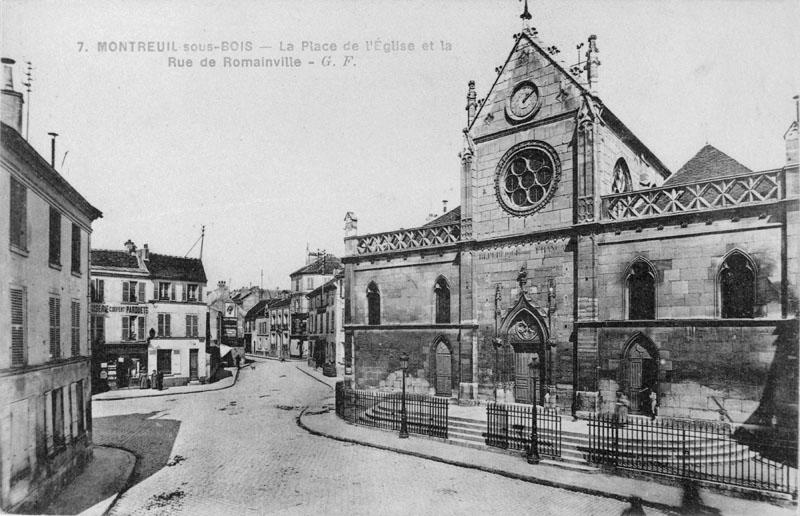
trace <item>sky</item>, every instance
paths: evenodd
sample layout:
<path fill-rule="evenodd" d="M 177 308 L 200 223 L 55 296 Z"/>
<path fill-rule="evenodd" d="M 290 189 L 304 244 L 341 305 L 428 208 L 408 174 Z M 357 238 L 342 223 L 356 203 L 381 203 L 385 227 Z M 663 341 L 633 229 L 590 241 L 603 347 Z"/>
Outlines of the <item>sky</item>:
<path fill-rule="evenodd" d="M 29 141 L 49 159 L 49 131 L 58 132 L 56 169 L 104 215 L 93 224 L 92 248 L 121 249 L 128 238 L 158 253 L 198 257 L 201 226 L 205 226 L 203 257 L 210 288 L 223 279 L 235 287 L 263 284 L 267 288 L 289 287 L 289 274 L 304 265 L 306 246 L 342 256 L 344 213 L 354 211 L 362 234 L 422 225 L 430 213 L 460 204 L 458 182 L 468 80 L 475 80 L 479 98 L 485 96 L 521 28 L 521 4 L 518 0 L 376 1 L 335 0 L 277 1 L 78 1 L 4 0 L 0 5 L 0 46 L 3 56 L 16 59 L 15 87 L 22 91 L 26 61 L 33 63 Z M 800 3 L 795 1 L 629 0 L 531 1 L 532 23 L 545 43 L 558 46 L 567 65 L 577 62 L 576 45 L 596 33 L 601 62 L 599 90 L 602 100 L 674 172 L 708 142 L 754 170 L 784 165 L 783 134 L 795 116 L 794 95 L 800 93 L 800 74 L 796 56 Z M 109 51 L 119 41 L 167 42 L 176 47 L 162 52 Z M 301 66 L 237 67 L 234 60 L 264 57 Z"/>

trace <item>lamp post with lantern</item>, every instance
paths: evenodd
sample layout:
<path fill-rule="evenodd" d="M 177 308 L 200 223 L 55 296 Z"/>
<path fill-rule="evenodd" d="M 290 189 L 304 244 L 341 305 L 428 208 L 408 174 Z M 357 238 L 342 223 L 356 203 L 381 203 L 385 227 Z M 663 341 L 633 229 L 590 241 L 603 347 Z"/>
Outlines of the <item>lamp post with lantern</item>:
<path fill-rule="evenodd" d="M 401 411 L 401 423 L 399 435 L 399 438 L 408 438 L 409 436 L 407 426 L 407 418 L 405 398 L 406 398 L 406 373 L 408 365 L 409 357 L 407 353 L 403 352 L 400 356 L 401 367 L 403 372 L 402 375 L 402 388 Z"/>
<path fill-rule="evenodd" d="M 530 445 L 527 450 L 527 454 L 526 459 L 529 464 L 538 464 L 540 460 L 538 448 L 538 434 L 537 411 L 536 386 L 534 373 L 539 366 L 539 357 L 538 353 L 533 353 L 530 361 L 528 365 L 529 369 L 529 375 L 532 404 L 532 418 L 531 441 Z"/>

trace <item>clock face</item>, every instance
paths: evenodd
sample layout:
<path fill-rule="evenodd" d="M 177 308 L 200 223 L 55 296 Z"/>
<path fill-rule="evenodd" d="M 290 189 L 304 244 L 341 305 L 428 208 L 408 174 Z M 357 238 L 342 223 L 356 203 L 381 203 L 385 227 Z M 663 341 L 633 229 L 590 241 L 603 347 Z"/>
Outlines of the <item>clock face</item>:
<path fill-rule="evenodd" d="M 538 89 L 534 83 L 529 81 L 524 81 L 517 85 L 508 99 L 506 107 L 506 112 L 509 118 L 515 121 L 523 121 L 529 119 L 535 114 L 539 107 L 540 99 Z"/>

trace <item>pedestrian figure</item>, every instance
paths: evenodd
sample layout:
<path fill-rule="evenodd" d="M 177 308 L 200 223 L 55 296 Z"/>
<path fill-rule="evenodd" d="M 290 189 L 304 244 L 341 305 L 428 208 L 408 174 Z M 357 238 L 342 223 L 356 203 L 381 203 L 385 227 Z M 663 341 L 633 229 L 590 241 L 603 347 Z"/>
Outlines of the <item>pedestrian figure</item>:
<path fill-rule="evenodd" d="M 657 396 L 656 392 L 651 390 L 649 397 L 650 406 L 651 420 L 655 420 L 657 413 Z"/>
<path fill-rule="evenodd" d="M 622 391 L 617 391 L 616 410 L 616 417 L 617 421 L 620 425 L 624 425 L 626 423 L 629 404 L 629 400 Z"/>

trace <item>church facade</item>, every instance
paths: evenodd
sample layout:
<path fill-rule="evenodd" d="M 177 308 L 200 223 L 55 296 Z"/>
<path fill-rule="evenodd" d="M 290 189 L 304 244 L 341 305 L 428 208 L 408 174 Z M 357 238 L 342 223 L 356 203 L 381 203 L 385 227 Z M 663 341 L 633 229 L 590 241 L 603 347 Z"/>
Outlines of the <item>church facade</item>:
<path fill-rule="evenodd" d="M 644 411 L 651 392 L 656 393 L 661 416 L 788 425 L 797 424 L 797 277 L 798 205 L 797 120 L 786 133 L 787 161 L 770 170 L 752 171 L 709 144 L 677 171 L 670 171 L 603 102 L 595 90 L 600 62 L 594 35 L 589 38 L 584 70 L 572 70 L 550 53 L 533 28 L 520 32 L 485 99 L 478 100 L 473 82 L 468 85 L 465 147 L 461 155 L 461 206 L 420 227 L 359 236 L 354 213 L 345 217 L 345 330 L 348 379 L 360 388 L 389 389 L 396 385 L 402 352 L 410 355 L 407 381 L 412 391 L 456 398 L 463 403 L 491 400 L 528 403 L 549 393 L 566 411 L 611 411 L 618 391 L 629 396 L 632 412 Z"/>

